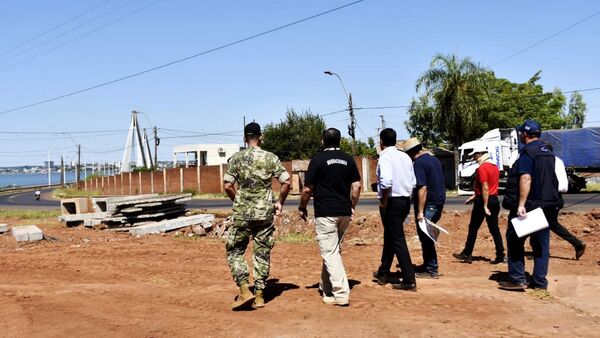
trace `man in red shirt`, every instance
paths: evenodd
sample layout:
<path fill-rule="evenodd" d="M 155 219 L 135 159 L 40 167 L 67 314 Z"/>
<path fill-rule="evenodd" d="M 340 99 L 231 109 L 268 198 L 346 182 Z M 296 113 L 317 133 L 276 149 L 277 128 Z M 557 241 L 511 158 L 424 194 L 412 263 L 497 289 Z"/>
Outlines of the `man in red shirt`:
<path fill-rule="evenodd" d="M 453 254 L 454 257 L 466 263 L 472 263 L 473 258 L 472 253 L 476 240 L 478 231 L 485 217 L 485 219 L 495 244 L 496 258 L 489 263 L 493 264 L 497 264 L 506 262 L 506 258 L 501 234 L 498 225 L 498 217 L 500 209 L 498 198 L 499 169 L 491 160 L 486 146 L 482 143 L 478 143 L 470 154 L 479 164 L 474 184 L 474 190 L 475 194 L 465 201 L 465 205 L 474 202 L 468 233 L 464 249 L 461 253 Z"/>

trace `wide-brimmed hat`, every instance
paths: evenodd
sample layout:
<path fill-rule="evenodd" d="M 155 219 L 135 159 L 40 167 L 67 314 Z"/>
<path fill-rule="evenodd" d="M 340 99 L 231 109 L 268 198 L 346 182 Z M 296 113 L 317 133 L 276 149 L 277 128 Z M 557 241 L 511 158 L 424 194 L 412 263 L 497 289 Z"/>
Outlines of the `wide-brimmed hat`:
<path fill-rule="evenodd" d="M 413 137 L 406 140 L 402 145 L 402 150 L 405 152 L 407 152 L 416 147 L 420 145 L 421 145 L 421 143 L 418 139 Z"/>
<path fill-rule="evenodd" d="M 487 147 L 483 142 L 479 142 L 477 143 L 476 143 L 473 149 L 468 155 L 471 156 L 475 154 L 476 153 L 487 153 L 488 151 Z"/>

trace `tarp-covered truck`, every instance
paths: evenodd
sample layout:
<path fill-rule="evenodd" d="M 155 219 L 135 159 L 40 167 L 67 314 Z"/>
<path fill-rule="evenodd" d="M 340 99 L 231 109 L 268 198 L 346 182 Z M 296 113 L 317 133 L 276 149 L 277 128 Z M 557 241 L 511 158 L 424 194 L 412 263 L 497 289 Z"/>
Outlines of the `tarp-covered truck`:
<path fill-rule="evenodd" d="M 587 128 L 562 130 L 551 130 L 543 131 L 541 137 L 542 141 L 552 144 L 555 155 L 563 160 L 569 176 L 569 192 L 577 192 L 586 187 L 586 179 L 580 175 L 586 173 L 600 173 L 600 127 Z M 458 176 L 458 195 L 472 194 L 472 185 L 478 165 L 469 155 L 476 143 L 485 143 L 492 159 L 499 168 L 501 174 L 500 181 L 501 188 L 505 185 L 508 171 L 518 157 L 519 140 L 515 129 L 494 129 L 484 134 L 480 139 L 468 142 L 459 147 L 460 158 L 457 170 Z"/>

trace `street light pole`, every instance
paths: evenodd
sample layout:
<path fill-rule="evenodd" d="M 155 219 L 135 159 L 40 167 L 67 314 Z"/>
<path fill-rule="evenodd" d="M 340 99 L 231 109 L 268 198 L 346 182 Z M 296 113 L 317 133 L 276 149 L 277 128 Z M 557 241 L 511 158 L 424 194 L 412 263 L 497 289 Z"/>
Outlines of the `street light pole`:
<path fill-rule="evenodd" d="M 356 144 L 355 133 L 356 125 L 354 112 L 353 110 L 352 97 L 351 93 L 348 93 L 340 76 L 336 73 L 329 71 L 324 71 L 324 74 L 337 77 L 344 91 L 346 99 L 348 100 L 348 109 L 350 117 L 350 123 L 348 127 L 348 133 L 352 139 L 352 155 L 356 157 Z"/>

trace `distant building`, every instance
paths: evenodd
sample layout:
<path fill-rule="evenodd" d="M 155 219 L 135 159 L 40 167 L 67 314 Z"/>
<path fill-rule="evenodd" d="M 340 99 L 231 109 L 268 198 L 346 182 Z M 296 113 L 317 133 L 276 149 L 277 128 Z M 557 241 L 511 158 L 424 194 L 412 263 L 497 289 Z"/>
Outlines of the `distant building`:
<path fill-rule="evenodd" d="M 49 168 L 47 167 L 53 168 L 54 166 L 54 161 L 44 161 L 44 168 Z"/>
<path fill-rule="evenodd" d="M 226 164 L 231 156 L 236 152 L 240 150 L 240 146 L 237 144 L 193 144 L 189 145 L 173 146 L 173 163 L 174 167 L 177 167 L 178 159 L 178 154 L 184 154 L 185 167 L 200 165 L 200 166 Z"/>

